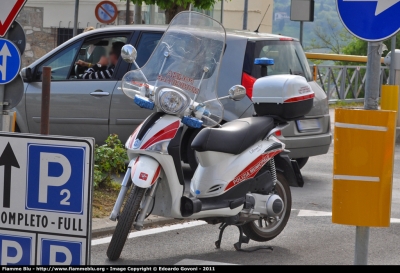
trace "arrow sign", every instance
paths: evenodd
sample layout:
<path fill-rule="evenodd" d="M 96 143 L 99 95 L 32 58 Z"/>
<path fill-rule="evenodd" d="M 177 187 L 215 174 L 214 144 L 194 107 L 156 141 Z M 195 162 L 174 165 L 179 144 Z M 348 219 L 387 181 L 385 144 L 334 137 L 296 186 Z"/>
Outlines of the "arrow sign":
<path fill-rule="evenodd" d="M 10 144 L 9 142 L 0 157 L 0 166 L 4 166 L 4 179 L 3 200 L 3 208 L 10 208 L 11 183 L 11 171 L 12 167 L 19 168 L 20 168 L 19 164 L 17 160 Z"/>
<path fill-rule="evenodd" d="M 2 0 L 1 2 L 0 15 L 0 37 L 4 37 L 10 27 L 26 2 L 28 0 Z"/>
<path fill-rule="evenodd" d="M 0 85 L 8 84 L 18 75 L 21 63 L 21 57 L 18 48 L 11 42 L 7 40 L 0 38 Z"/>
<path fill-rule="evenodd" d="M 344 2 L 377 2 L 376 10 L 375 12 L 375 16 L 376 16 L 385 11 L 392 6 L 399 2 L 400 2 L 400 0 L 344 0 Z"/>
<path fill-rule="evenodd" d="M 7 69 L 6 71 L 7 65 L 7 58 L 12 56 L 6 43 L 5 42 L 1 50 L 0 51 L 0 55 L 2 58 L 2 64 L 0 67 L 0 71 L 2 79 L 2 81 L 6 81 L 7 77 L 6 78 L 7 73 Z"/>
<path fill-rule="evenodd" d="M 347 30 L 355 36 L 366 41 L 374 42 L 375 41 L 381 41 L 389 38 L 397 33 L 400 29 L 400 22 L 399 18 L 400 12 L 400 0 L 337 0 L 337 8 L 340 18 Z"/>

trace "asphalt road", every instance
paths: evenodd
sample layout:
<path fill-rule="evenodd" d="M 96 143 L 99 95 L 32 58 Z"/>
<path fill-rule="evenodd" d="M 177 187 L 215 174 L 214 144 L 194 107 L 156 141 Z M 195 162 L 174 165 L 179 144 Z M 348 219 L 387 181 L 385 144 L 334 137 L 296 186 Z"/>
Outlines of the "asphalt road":
<path fill-rule="evenodd" d="M 107 238 L 102 241 L 93 241 L 96 245 L 92 246 L 92 265 L 165 265 L 202 263 L 209 264 L 215 262 L 232 264 L 251 265 L 317 265 L 321 264 L 346 265 L 353 264 L 354 255 L 355 227 L 332 224 L 330 215 L 332 198 L 332 176 L 333 146 L 327 155 L 311 158 L 302 171 L 306 185 L 302 188 L 292 188 L 293 208 L 290 219 L 284 231 L 275 239 L 267 243 L 257 243 L 252 241 L 243 248 L 261 245 L 271 245 L 275 250 L 262 250 L 250 253 L 237 252 L 232 245 L 238 241 L 238 230 L 234 227 L 227 228 L 223 238 L 221 249 L 216 249 L 214 244 L 218 236 L 218 226 L 200 225 L 168 231 L 166 227 L 160 231 L 156 230 L 154 234 L 128 239 L 122 254 L 121 259 L 116 262 L 109 262 L 106 256 Z M 370 232 L 369 251 L 369 264 L 377 264 L 400 265 L 400 146 L 396 145 L 396 150 L 394 179 L 392 203 L 392 223 L 390 228 L 372 228 Z"/>

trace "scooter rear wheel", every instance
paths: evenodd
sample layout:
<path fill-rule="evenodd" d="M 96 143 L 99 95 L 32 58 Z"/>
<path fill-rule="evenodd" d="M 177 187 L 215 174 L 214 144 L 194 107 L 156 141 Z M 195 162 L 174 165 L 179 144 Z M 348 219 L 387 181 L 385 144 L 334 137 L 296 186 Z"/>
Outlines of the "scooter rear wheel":
<path fill-rule="evenodd" d="M 282 199 L 284 203 L 285 208 L 279 216 L 279 221 L 275 218 L 270 217 L 266 218 L 261 218 L 257 221 L 250 222 L 243 225 L 243 231 L 247 237 L 248 237 L 252 240 L 259 242 L 263 242 L 268 241 L 273 239 L 281 233 L 285 227 L 287 223 L 290 216 L 292 200 L 291 197 L 291 192 L 288 183 L 282 174 L 278 172 L 277 175 L 278 180 L 275 187 L 275 193 L 279 195 Z"/>
<path fill-rule="evenodd" d="M 118 260 L 120 256 L 130 231 L 133 223 L 136 218 L 140 208 L 140 205 L 146 191 L 146 189 L 133 186 L 133 187 L 126 203 L 120 216 L 119 217 L 118 222 L 110 243 L 107 250 L 107 256 L 109 260 L 114 261 Z"/>

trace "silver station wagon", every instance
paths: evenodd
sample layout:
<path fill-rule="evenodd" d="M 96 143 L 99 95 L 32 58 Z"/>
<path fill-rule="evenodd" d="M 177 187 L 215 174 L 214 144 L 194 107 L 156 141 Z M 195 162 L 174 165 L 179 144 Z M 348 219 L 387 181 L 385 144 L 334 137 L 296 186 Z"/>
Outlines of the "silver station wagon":
<path fill-rule="evenodd" d="M 50 134 L 61 135 L 95 137 L 97 144 L 102 144 L 109 134 L 118 134 L 122 141 L 126 140 L 139 124 L 150 115 L 151 111 L 140 108 L 121 92 L 121 80 L 125 73 L 134 67 L 120 58 L 110 79 L 81 79 L 84 70 L 75 63 L 86 58 L 91 47 L 95 46 L 98 57 L 111 51 L 113 42 L 131 43 L 138 50 L 137 64 L 142 67 L 149 58 L 165 30 L 167 26 L 129 25 L 127 26 L 107 27 L 83 33 L 69 40 L 56 48 L 21 71 L 25 84 L 24 98 L 16 108 L 17 114 L 17 129 L 24 133 L 40 133 L 42 74 L 42 68 L 49 65 L 52 69 L 50 116 Z M 227 40 L 221 68 L 218 89 L 219 96 L 225 96 L 231 86 L 241 84 L 246 87 L 248 96 L 240 102 L 233 102 L 229 100 L 221 100 L 225 107 L 224 122 L 254 115 L 254 109 L 250 99 L 253 85 L 256 79 L 262 76 L 260 66 L 253 64 L 256 58 L 265 57 L 273 59 L 275 64 L 268 67 L 267 75 L 286 74 L 294 74 L 304 76 L 315 92 L 314 107 L 303 119 L 294 121 L 277 136 L 291 152 L 290 156 L 298 161 L 300 168 L 305 165 L 309 157 L 327 153 L 332 139 L 328 103 L 325 93 L 314 81 L 303 50 L 298 40 L 288 37 L 269 34 L 239 31 L 227 31 Z M 193 168 L 198 164 L 190 145 L 198 130 L 186 129 L 181 150 L 182 159 Z M 98 61 L 93 57 L 92 62 Z"/>

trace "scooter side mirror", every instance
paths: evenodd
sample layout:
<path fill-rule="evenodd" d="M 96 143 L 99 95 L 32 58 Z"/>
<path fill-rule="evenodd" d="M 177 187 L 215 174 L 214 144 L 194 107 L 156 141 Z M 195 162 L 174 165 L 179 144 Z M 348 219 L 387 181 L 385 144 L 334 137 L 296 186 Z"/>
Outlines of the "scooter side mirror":
<path fill-rule="evenodd" d="M 127 44 L 123 46 L 121 50 L 121 56 L 124 61 L 128 63 L 134 63 L 137 57 L 137 51 L 134 46 L 130 45 L 131 44 Z"/>
<path fill-rule="evenodd" d="M 246 95 L 246 88 L 244 86 L 240 85 L 236 85 L 232 87 L 231 87 L 229 91 L 229 99 L 233 100 L 234 101 L 239 101 L 243 99 Z"/>

